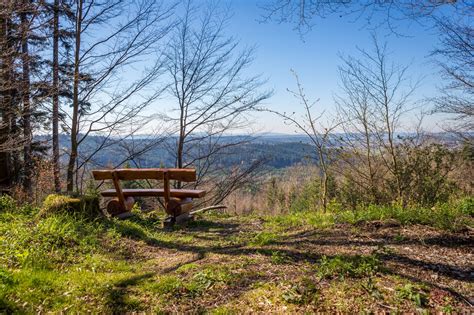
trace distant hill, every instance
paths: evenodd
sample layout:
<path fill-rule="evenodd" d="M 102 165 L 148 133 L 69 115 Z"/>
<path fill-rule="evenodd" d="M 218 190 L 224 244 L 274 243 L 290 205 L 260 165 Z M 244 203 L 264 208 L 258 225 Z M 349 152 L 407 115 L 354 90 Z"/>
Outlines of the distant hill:
<path fill-rule="evenodd" d="M 251 141 L 238 147 L 224 150 L 214 162 L 223 167 L 249 164 L 259 159 L 265 159 L 265 166 L 270 169 L 279 169 L 302 163 L 313 163 L 317 160 L 316 153 L 307 136 L 299 134 L 271 134 L 260 134 L 250 137 Z M 174 165 L 175 159 L 171 153 L 176 144 L 176 137 L 169 137 L 160 144 L 135 159 L 141 167 L 156 167 L 161 166 L 170 167 Z M 133 144 L 129 139 L 119 145 L 110 140 L 107 145 L 100 149 L 94 158 L 94 162 L 99 166 L 116 165 L 123 161 L 127 155 L 124 147 L 129 147 Z M 80 153 L 86 156 L 95 151 L 104 138 L 100 136 L 89 136 L 80 146 Z M 456 145 L 456 139 L 448 133 L 440 133 L 433 135 L 439 140 L 450 145 Z M 243 139 L 248 136 L 238 135 L 222 137 L 220 141 L 223 144 Z M 145 135 L 134 139 L 135 146 L 139 147 L 149 140 L 150 136 Z M 69 144 L 69 137 L 61 134 L 60 139 L 61 148 L 67 151 Z M 38 136 L 38 140 L 46 143 L 50 140 L 44 136 Z M 334 135 L 335 144 L 340 135 Z M 400 136 L 409 136 L 409 134 L 400 134 Z"/>
<path fill-rule="evenodd" d="M 243 165 L 252 163 L 257 160 L 261 159 L 265 159 L 265 166 L 270 169 L 279 169 L 302 163 L 314 163 L 316 156 L 314 149 L 309 143 L 307 137 L 300 135 L 279 135 L 273 134 L 269 135 L 265 134 L 252 137 L 250 142 L 228 149 L 222 151 L 215 162 L 221 167 L 231 167 L 237 165 Z M 157 145 L 145 153 L 139 156 L 136 160 L 141 167 L 157 167 L 161 166 L 170 167 L 174 165 L 175 159 L 169 148 L 175 148 L 176 137 L 169 137 L 162 143 Z M 132 141 L 128 140 L 120 144 L 114 143 L 110 139 L 106 145 L 98 151 L 94 157 L 94 163 L 101 166 L 116 165 L 124 160 L 127 155 L 124 147 L 131 146 Z M 100 136 L 90 136 L 80 145 L 80 155 L 86 156 L 95 151 L 98 146 L 102 143 L 104 138 Z M 69 137 L 66 135 L 60 135 L 60 144 L 62 151 L 67 151 L 69 147 Z M 223 144 L 242 139 L 244 136 L 225 136 L 220 140 Z M 146 136 L 142 136 L 134 140 L 135 147 L 143 146 L 150 138 Z M 44 136 L 40 136 L 36 138 L 43 143 L 47 143 L 51 140 Z M 66 162 L 66 157 L 64 156 L 64 162 Z"/>

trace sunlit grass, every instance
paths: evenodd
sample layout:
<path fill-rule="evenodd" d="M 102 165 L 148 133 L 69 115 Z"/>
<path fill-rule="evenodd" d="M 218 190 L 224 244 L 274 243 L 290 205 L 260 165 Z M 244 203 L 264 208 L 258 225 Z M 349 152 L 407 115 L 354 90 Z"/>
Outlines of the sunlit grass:
<path fill-rule="evenodd" d="M 10 197 L 0 197 L 0 313 L 72 312 L 76 313 L 89 312 L 96 313 L 159 312 L 176 310 L 182 304 L 190 305 L 202 301 L 216 304 L 222 293 L 236 291 L 237 298 L 206 310 L 218 314 L 230 314 L 236 309 L 246 312 L 292 312 L 303 306 L 310 310 L 320 307 L 342 311 L 363 310 L 366 305 L 380 301 L 405 309 L 426 307 L 429 290 L 415 283 L 398 279 L 385 273 L 383 263 L 376 254 L 362 255 L 328 255 L 313 261 L 299 262 L 285 246 L 285 240 L 300 232 L 331 229 L 335 224 L 354 224 L 376 220 L 397 220 L 401 225 L 423 224 L 446 230 L 455 231 L 473 223 L 473 199 L 466 199 L 439 205 L 432 209 L 370 206 L 352 211 L 334 207 L 325 213 L 318 211 L 300 211 L 277 216 L 256 216 L 232 218 L 215 214 L 199 216 L 191 225 L 166 232 L 161 227 L 162 216 L 137 212 L 130 220 L 92 219 L 65 213 L 57 213 L 42 217 L 37 216 L 39 209 L 30 206 L 18 207 Z M 393 287 L 392 291 L 385 291 L 386 285 L 378 285 L 381 277 Z M 298 279 L 285 273 L 289 270 L 299 270 Z M 445 310 L 452 310 L 452 300 L 446 301 Z M 357 232 L 357 225 L 347 227 Z M 156 251 L 152 256 L 150 250 Z"/>

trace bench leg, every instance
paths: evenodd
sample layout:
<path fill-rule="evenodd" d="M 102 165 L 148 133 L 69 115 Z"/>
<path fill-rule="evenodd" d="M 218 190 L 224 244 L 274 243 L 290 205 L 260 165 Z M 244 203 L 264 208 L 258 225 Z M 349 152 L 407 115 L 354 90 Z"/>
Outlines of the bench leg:
<path fill-rule="evenodd" d="M 107 211 L 110 215 L 115 216 L 128 212 L 130 212 L 135 202 L 133 197 L 128 197 L 125 199 L 125 203 L 126 207 L 124 208 L 121 204 L 118 198 L 113 199 L 108 202 L 107 207 Z"/>
<path fill-rule="evenodd" d="M 165 229 L 169 229 L 173 227 L 175 225 L 176 221 L 175 217 L 173 216 L 168 216 L 168 218 L 167 216 L 163 222 L 163 226 Z"/>
<path fill-rule="evenodd" d="M 192 199 L 188 198 L 183 199 L 177 198 L 171 198 L 167 204 L 165 209 L 168 215 L 173 216 L 178 216 L 184 213 L 190 212 L 192 210 L 193 206 Z"/>
<path fill-rule="evenodd" d="M 176 224 L 181 225 L 193 220 L 194 219 L 193 215 L 192 215 L 188 213 L 184 213 L 177 216 L 168 216 L 163 222 L 163 227 L 166 228 L 171 228 Z"/>

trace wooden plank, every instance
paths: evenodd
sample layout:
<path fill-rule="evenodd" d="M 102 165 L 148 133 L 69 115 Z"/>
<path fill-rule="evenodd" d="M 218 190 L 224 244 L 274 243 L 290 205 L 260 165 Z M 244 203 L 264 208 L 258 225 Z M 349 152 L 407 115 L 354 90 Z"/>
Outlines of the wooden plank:
<path fill-rule="evenodd" d="M 169 180 L 176 180 L 184 182 L 192 182 L 196 181 L 196 169 L 178 169 L 172 168 L 168 169 L 150 168 L 145 168 L 143 169 L 126 169 L 104 170 L 96 170 L 92 171 L 94 179 L 98 180 L 102 180 L 113 179 L 113 172 L 117 172 L 119 180 L 129 180 L 150 179 L 163 180 L 165 171 L 169 173 Z"/>
<path fill-rule="evenodd" d="M 164 189 L 122 189 L 122 192 L 125 197 L 131 196 L 142 197 L 164 197 Z M 170 197 L 183 198 L 201 198 L 206 195 L 206 191 L 204 190 L 177 189 L 170 189 Z M 101 195 L 105 197 L 116 197 L 117 193 L 114 189 L 110 189 L 102 192 L 101 191 Z"/>

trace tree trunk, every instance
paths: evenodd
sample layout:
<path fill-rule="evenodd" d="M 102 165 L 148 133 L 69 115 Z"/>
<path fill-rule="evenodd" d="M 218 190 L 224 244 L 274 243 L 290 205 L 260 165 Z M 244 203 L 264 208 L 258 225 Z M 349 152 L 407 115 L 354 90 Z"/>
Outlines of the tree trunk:
<path fill-rule="evenodd" d="M 54 0 L 53 34 L 53 91 L 52 100 L 53 104 L 52 113 L 52 140 L 53 146 L 52 150 L 53 156 L 53 166 L 54 186 L 56 192 L 60 192 L 61 188 L 60 179 L 59 152 L 59 72 L 58 58 L 59 50 L 59 0 Z"/>
<path fill-rule="evenodd" d="M 318 153 L 320 161 L 320 165 L 322 172 L 321 188 L 322 188 L 321 200 L 323 211 L 324 212 L 326 212 L 327 207 L 328 187 L 328 179 L 329 181 L 328 175 L 328 171 L 325 159 L 325 157 L 322 146 L 318 149 Z"/>
<path fill-rule="evenodd" d="M 390 157 L 392 161 L 392 171 L 394 175 L 396 183 L 397 193 L 397 201 L 402 205 L 404 205 L 403 196 L 403 192 L 402 185 L 400 177 L 400 172 L 395 146 L 394 133 L 390 123 L 389 104 L 388 97 L 385 89 L 385 95 L 384 93 L 385 100 L 385 105 L 384 103 L 385 110 L 385 122 L 387 130 L 387 134 L 389 146 L 389 151 Z"/>
<path fill-rule="evenodd" d="M 67 174 L 67 192 L 73 192 L 74 188 L 74 178 L 76 161 L 78 153 L 78 143 L 77 139 L 78 129 L 79 100 L 80 66 L 80 52 L 81 42 L 82 20 L 83 0 L 78 0 L 77 12 L 76 16 L 75 45 L 74 77 L 73 96 L 73 108 L 71 132 L 71 146 Z"/>
<path fill-rule="evenodd" d="M 369 174 L 369 185 L 370 193 L 372 196 L 372 201 L 376 204 L 378 204 L 378 193 L 377 189 L 375 185 L 375 172 L 372 163 L 372 154 L 370 136 L 370 132 L 368 128 L 368 123 L 366 119 L 364 119 L 363 123 L 365 136 L 366 154 L 367 163 Z"/>
<path fill-rule="evenodd" d="M 9 53 L 8 55 L 9 47 L 7 42 L 8 34 L 7 30 L 8 18 L 5 5 L 2 1 L 0 4 L 0 59 L 1 70 L 0 85 L 0 100 L 2 101 L 0 104 L 0 114 L 2 118 L 1 124 L 2 124 L 0 131 L 0 146 L 4 146 L 10 138 L 11 133 L 9 121 L 10 121 L 10 105 L 11 100 L 10 95 L 11 94 L 9 85 L 11 84 L 9 76 Z M 1 170 L 2 177 L 0 180 L 2 181 L 2 185 L 9 186 L 11 183 L 11 177 L 10 154 L 6 150 L 5 152 L 0 152 L 0 160 L 2 161 Z"/>
<path fill-rule="evenodd" d="M 23 11 L 20 16 L 22 29 L 22 43 L 21 47 L 22 53 L 22 81 L 23 85 L 22 92 L 23 114 L 23 134 L 25 142 L 24 147 L 24 164 L 23 168 L 24 170 L 23 187 L 26 192 L 31 192 L 32 186 L 31 188 L 32 164 L 32 151 L 31 144 L 32 140 L 31 121 L 30 87 L 30 67 L 29 63 L 30 59 L 29 53 L 28 42 L 29 28 L 27 16 L 27 12 L 29 4 L 29 0 L 25 0 L 23 3 Z"/>
<path fill-rule="evenodd" d="M 180 131 L 177 148 L 177 156 L 176 167 L 179 168 L 183 168 L 183 161 L 184 147 L 185 135 L 186 127 L 185 118 L 184 101 L 185 100 L 183 100 L 180 107 L 181 107 L 180 118 Z M 175 184 L 175 188 L 181 188 L 181 182 L 177 181 Z M 184 95 L 183 98 L 184 99 Z"/>

